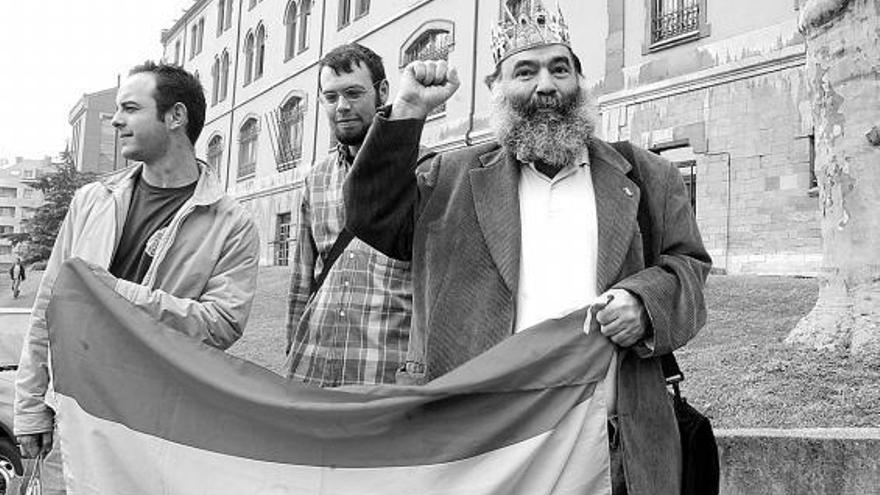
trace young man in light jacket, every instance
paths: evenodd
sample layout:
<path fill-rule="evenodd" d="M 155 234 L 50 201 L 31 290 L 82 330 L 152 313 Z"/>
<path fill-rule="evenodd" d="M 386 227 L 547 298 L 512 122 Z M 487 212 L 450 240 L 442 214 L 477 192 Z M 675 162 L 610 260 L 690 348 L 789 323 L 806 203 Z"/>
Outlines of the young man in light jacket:
<path fill-rule="evenodd" d="M 23 348 L 16 383 L 14 429 L 25 458 L 49 452 L 44 470 L 44 491 L 63 494 L 58 449 L 53 450 L 54 416 L 48 364 L 48 331 L 45 315 L 58 270 L 65 259 L 80 257 L 116 278 L 116 291 L 163 323 L 217 348 L 226 349 L 240 337 L 249 314 L 256 284 L 259 238 L 253 221 L 235 200 L 225 195 L 215 172 L 195 157 L 194 145 L 203 127 L 206 106 L 202 86 L 194 76 L 176 66 L 148 62 L 134 68 L 117 93 L 117 110 L 111 122 L 119 133 L 123 156 L 142 163 L 77 190 L 60 230 L 37 295 Z"/>

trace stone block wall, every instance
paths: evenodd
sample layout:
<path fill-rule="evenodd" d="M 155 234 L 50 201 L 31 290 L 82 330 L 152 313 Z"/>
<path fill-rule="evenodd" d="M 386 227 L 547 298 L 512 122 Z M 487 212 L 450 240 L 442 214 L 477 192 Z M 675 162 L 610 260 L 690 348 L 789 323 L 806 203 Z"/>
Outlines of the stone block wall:
<path fill-rule="evenodd" d="M 609 140 L 626 139 L 661 153 L 679 147 L 690 147 L 696 161 L 696 209 L 698 223 L 716 268 L 732 273 L 815 275 L 821 262 L 821 236 L 818 199 L 811 181 L 812 125 L 810 118 L 808 88 L 802 65 L 740 77 L 728 77 L 715 83 L 695 84 L 695 89 L 687 90 L 687 80 L 679 84 L 684 90 L 664 92 L 654 97 L 636 98 L 615 108 L 603 109 L 604 132 Z M 693 81 L 699 81 L 699 74 L 693 74 Z"/>

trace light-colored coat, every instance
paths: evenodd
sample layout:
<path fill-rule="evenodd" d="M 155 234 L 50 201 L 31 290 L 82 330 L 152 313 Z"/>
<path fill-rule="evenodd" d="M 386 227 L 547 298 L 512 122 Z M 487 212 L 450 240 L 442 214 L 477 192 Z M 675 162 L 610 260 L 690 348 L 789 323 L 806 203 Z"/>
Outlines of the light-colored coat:
<path fill-rule="evenodd" d="M 116 291 L 169 326 L 224 350 L 239 338 L 246 324 L 254 295 L 259 257 L 259 239 L 254 222 L 235 200 L 225 195 L 217 177 L 208 167 L 200 163 L 200 175 L 193 194 L 174 216 L 141 285 L 117 279 Z M 17 435 L 52 431 L 54 414 L 45 401 L 50 381 L 48 365 L 48 330 L 45 314 L 59 268 L 65 260 L 77 257 L 105 269 L 109 267 L 120 239 L 131 199 L 134 179 L 141 171 L 141 165 L 136 165 L 104 180 L 86 185 L 76 192 L 59 233 L 38 290 L 17 373 L 14 428 Z"/>
<path fill-rule="evenodd" d="M 427 380 L 445 373 L 511 335 L 514 330 L 521 241 L 518 196 L 520 165 L 495 143 L 438 155 L 415 170 L 421 124 L 414 121 L 390 121 L 378 116 L 358 154 L 345 188 L 347 227 L 359 237 L 390 256 L 413 260 L 414 312 L 406 379 Z M 711 262 L 704 248 L 678 171 L 660 158 L 638 149 L 642 186 L 648 188 L 656 266 L 644 269 L 642 238 L 636 218 L 641 191 L 627 176 L 631 165 L 609 145 L 594 138 L 589 148 L 598 222 L 597 294 L 611 288 L 627 289 L 639 297 L 646 309 L 652 325 L 652 338 L 630 349 L 623 349 L 618 362 L 617 404 L 627 485 L 630 494 L 679 494 L 681 461 L 678 431 L 658 357 L 684 345 L 706 321 L 702 289 Z"/>

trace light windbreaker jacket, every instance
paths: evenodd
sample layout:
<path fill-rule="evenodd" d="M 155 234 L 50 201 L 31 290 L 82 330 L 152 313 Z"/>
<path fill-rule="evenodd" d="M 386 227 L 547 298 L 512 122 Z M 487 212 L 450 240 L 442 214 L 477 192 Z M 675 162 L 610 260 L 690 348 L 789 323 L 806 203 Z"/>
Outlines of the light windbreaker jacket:
<path fill-rule="evenodd" d="M 255 290 L 259 256 L 259 238 L 255 224 L 238 202 L 225 194 L 217 177 L 207 166 L 199 162 L 200 175 L 192 197 L 179 209 L 159 241 L 154 258 L 141 285 L 116 278 L 116 291 L 133 303 L 151 313 L 159 321 L 217 348 L 226 349 L 240 337 L 248 318 Z M 59 268 L 65 260 L 76 257 L 105 269 L 109 267 L 120 239 L 132 196 L 134 180 L 141 172 L 142 165 L 137 165 L 100 181 L 86 185 L 76 192 L 58 235 L 39 288 L 22 351 L 16 382 L 14 429 L 16 435 L 52 431 L 54 413 L 45 401 L 51 397 L 48 357 L 49 338 L 45 314 Z"/>

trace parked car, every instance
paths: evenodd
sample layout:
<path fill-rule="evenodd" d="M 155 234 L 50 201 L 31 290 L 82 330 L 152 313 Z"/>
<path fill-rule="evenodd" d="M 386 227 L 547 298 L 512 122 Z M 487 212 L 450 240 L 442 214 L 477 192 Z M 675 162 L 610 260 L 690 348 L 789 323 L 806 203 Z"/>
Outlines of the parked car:
<path fill-rule="evenodd" d="M 23 463 L 13 435 L 13 405 L 15 372 L 25 331 L 26 331 L 30 310 L 25 308 L 0 308 L 0 495 L 8 495 L 24 493 L 23 481 L 26 467 Z"/>

